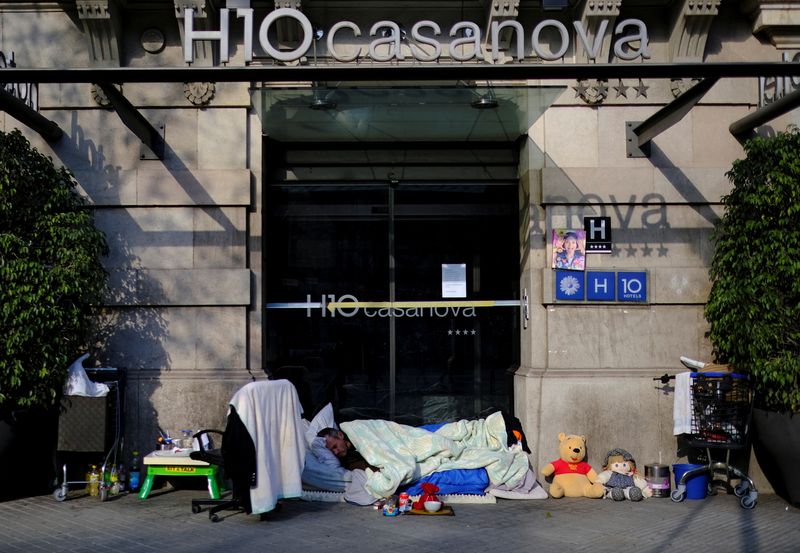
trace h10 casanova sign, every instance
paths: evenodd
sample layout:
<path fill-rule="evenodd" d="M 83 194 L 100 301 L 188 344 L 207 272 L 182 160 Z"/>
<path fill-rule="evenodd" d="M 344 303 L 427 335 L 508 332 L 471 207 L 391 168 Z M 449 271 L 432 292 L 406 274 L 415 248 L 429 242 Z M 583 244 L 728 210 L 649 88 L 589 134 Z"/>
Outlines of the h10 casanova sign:
<path fill-rule="evenodd" d="M 298 60 L 306 54 L 312 43 L 314 32 L 311 22 L 301 11 L 290 8 L 279 8 L 269 13 L 261 23 L 258 32 L 259 43 L 268 56 L 280 61 L 287 62 Z M 236 18 L 243 20 L 244 60 L 248 64 L 253 58 L 254 11 L 250 8 L 222 8 L 220 12 L 220 31 L 194 30 L 194 12 L 190 8 L 184 11 L 184 58 L 187 63 L 194 62 L 193 41 L 219 41 L 220 62 L 229 62 L 229 33 L 231 12 L 235 12 Z M 570 46 L 570 33 L 565 24 L 553 19 L 546 19 L 538 23 L 531 32 L 532 51 L 539 59 L 552 60 L 563 58 Z M 614 55 L 623 61 L 650 57 L 647 27 L 639 19 L 625 19 L 615 26 L 614 35 L 618 37 L 613 44 Z M 384 20 L 372 24 L 369 37 L 377 37 L 369 43 L 368 54 L 371 59 L 381 62 L 406 59 L 401 47 L 402 35 L 400 27 L 396 22 Z M 436 61 L 442 54 L 442 43 L 437 39 L 443 32 L 438 24 L 427 19 L 414 24 L 411 29 L 410 53 L 417 61 Z M 454 24 L 449 31 L 449 50 L 451 58 L 457 61 L 469 61 L 481 53 L 481 28 L 473 22 L 462 21 Z M 270 42 L 269 33 L 271 25 L 281 18 L 292 18 L 302 27 L 303 39 L 300 45 L 292 51 L 279 50 Z M 525 53 L 525 34 L 522 25 L 516 21 L 492 22 L 490 32 L 491 58 L 496 61 L 499 57 L 499 35 L 506 27 L 514 30 L 517 61 L 523 61 Z M 339 21 L 327 31 L 327 48 L 330 55 L 339 62 L 351 62 L 363 56 L 362 50 L 346 55 L 339 52 L 336 46 L 337 35 L 346 29 L 356 37 L 361 36 L 362 31 L 358 25 L 349 21 Z M 572 22 L 579 42 L 591 61 L 597 58 L 607 32 L 608 21 L 603 20 L 592 41 L 580 20 Z M 540 34 L 549 27 L 559 34 L 558 48 L 554 51 L 541 45 Z M 387 53 L 378 53 L 378 47 L 385 45 Z M 633 27 L 633 33 L 622 36 L 623 31 Z M 470 46 L 462 53 L 458 46 Z"/>

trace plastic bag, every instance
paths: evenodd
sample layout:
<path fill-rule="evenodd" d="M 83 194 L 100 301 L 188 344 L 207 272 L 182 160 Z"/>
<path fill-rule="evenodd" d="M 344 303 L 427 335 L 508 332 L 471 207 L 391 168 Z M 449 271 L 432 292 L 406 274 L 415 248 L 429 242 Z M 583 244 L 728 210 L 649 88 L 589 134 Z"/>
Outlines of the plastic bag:
<path fill-rule="evenodd" d="M 90 356 L 88 353 L 81 356 L 72 363 L 69 368 L 67 380 L 64 391 L 64 394 L 68 396 L 98 397 L 107 396 L 109 390 L 108 385 L 101 383 L 97 383 L 90 380 L 83 366 L 83 361 Z"/>

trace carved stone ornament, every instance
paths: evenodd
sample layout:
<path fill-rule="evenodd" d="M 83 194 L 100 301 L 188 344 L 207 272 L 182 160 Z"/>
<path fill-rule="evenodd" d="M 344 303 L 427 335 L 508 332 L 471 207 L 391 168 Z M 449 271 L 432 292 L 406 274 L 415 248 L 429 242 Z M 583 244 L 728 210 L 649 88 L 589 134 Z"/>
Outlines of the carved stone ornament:
<path fill-rule="evenodd" d="M 608 96 L 609 88 L 606 80 L 596 80 L 591 79 L 587 80 L 578 80 L 577 85 L 572 87 L 575 91 L 575 98 L 581 98 L 586 104 L 593 105 L 602 103 Z"/>
<path fill-rule="evenodd" d="M 215 94 L 215 83 L 209 82 L 193 82 L 191 83 L 184 83 L 184 93 L 187 100 L 194 105 L 199 106 L 208 106 Z"/>
<path fill-rule="evenodd" d="M 675 99 L 688 90 L 696 84 L 700 79 L 676 78 L 671 79 L 670 86 L 671 91 Z"/>
<path fill-rule="evenodd" d="M 111 102 L 105 94 L 102 89 L 97 86 L 94 83 L 91 87 L 91 95 L 96 104 L 102 107 L 107 108 L 111 106 Z M 123 91 L 122 85 L 113 85 L 121 92 Z"/>
<path fill-rule="evenodd" d="M 151 54 L 157 54 L 164 50 L 165 46 L 165 36 L 161 30 L 154 28 L 148 28 L 143 31 L 140 38 L 142 48 L 147 52 Z"/>

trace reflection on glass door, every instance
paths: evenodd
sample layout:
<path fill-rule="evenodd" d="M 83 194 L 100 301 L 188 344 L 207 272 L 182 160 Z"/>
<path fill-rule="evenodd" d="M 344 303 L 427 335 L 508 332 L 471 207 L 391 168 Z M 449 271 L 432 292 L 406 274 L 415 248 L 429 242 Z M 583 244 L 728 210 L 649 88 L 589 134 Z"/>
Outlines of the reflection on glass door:
<path fill-rule="evenodd" d="M 517 367 L 519 341 L 517 187 L 505 184 L 383 185 L 348 185 L 340 182 L 332 185 L 280 184 L 269 185 L 265 262 L 267 311 L 266 322 L 268 369 L 300 373 L 310 383 L 306 409 L 313 411 L 332 400 L 341 421 L 359 418 L 384 418 L 415 425 L 477 416 L 486 411 L 512 408 L 511 370 Z M 443 293 L 443 265 L 463 267 Z"/>

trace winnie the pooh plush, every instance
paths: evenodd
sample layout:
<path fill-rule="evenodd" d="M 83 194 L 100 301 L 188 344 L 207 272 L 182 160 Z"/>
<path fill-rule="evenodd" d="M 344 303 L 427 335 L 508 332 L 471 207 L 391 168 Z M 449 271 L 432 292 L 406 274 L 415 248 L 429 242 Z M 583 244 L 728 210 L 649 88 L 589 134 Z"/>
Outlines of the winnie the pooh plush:
<path fill-rule="evenodd" d="M 547 477 L 554 475 L 549 491 L 552 498 L 571 497 L 581 497 L 600 498 L 604 496 L 605 490 L 604 486 L 596 481 L 597 473 L 584 459 L 586 454 L 586 440 L 585 436 L 567 435 L 562 432 L 559 436 L 559 459 L 548 464 L 540 471 L 543 476 Z"/>
<path fill-rule="evenodd" d="M 636 472 L 635 460 L 629 452 L 621 448 L 614 448 L 607 453 L 604 463 L 604 469 L 597 477 L 597 481 L 605 486 L 605 497 L 617 501 L 621 501 L 627 499 L 631 501 L 640 501 L 646 497 L 651 497 L 653 492 L 643 477 Z"/>

